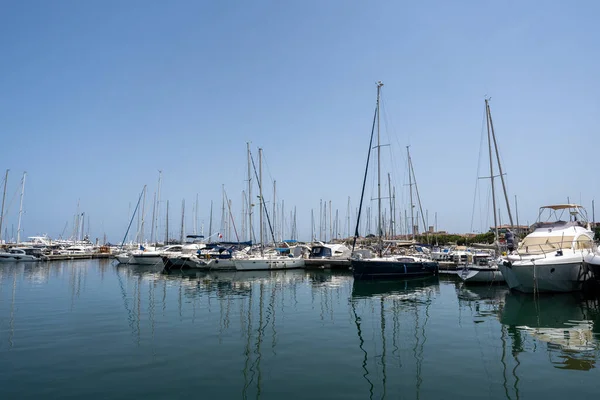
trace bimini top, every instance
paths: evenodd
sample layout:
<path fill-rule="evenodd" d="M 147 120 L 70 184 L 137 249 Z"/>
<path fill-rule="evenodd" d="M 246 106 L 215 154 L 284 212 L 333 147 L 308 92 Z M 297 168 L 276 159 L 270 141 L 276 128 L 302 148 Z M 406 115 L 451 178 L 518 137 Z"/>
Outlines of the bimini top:
<path fill-rule="evenodd" d="M 539 208 L 542 209 L 546 208 L 556 210 L 572 208 L 584 208 L 580 205 L 574 204 L 556 204 L 558 205 L 553 205 L 543 206 Z"/>
<path fill-rule="evenodd" d="M 549 223 L 553 224 L 558 223 L 563 225 L 567 223 L 574 223 L 580 226 L 584 226 L 588 223 L 587 212 L 583 206 L 576 204 L 566 203 L 568 204 L 563 204 L 549 205 L 540 207 L 537 221 L 531 228 L 532 231 L 548 224 Z"/>

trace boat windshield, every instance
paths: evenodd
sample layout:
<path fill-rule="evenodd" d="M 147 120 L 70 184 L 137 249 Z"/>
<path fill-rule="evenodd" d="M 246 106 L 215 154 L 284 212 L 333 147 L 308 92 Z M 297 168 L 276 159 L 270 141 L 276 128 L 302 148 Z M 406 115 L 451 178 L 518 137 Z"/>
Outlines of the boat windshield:
<path fill-rule="evenodd" d="M 572 249 L 576 250 L 592 248 L 593 243 L 591 238 L 581 234 L 577 239 L 573 248 L 574 236 L 545 236 L 525 237 L 519 244 L 518 250 L 531 254 L 538 254 L 555 251 L 561 249 Z"/>

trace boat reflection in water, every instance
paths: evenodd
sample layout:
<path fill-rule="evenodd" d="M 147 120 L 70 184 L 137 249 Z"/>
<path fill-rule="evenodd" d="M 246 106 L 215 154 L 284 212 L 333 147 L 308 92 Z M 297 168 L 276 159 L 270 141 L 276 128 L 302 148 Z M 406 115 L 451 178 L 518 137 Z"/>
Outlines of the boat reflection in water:
<path fill-rule="evenodd" d="M 424 381 L 422 375 L 425 347 L 427 340 L 427 325 L 429 318 L 429 309 L 434 295 L 439 292 L 439 278 L 436 276 L 396 281 L 370 281 L 354 280 L 351 298 L 351 311 L 356 327 L 358 346 L 362 355 L 363 377 L 371 398 L 385 398 L 387 393 L 404 393 L 415 392 L 416 398 L 420 397 Z"/>
<path fill-rule="evenodd" d="M 545 342 L 549 357 L 552 363 L 557 369 L 588 370 L 595 368 L 600 348 L 599 341 L 600 314 L 598 300 L 585 300 L 581 294 L 572 293 L 550 294 L 533 297 L 526 294 L 510 293 L 505 296 L 505 303 L 500 316 L 501 323 L 507 326 L 508 332 L 513 342 L 513 355 L 525 351 L 536 351 L 536 343 Z M 531 350 L 529 340 L 533 341 L 533 350 Z"/>

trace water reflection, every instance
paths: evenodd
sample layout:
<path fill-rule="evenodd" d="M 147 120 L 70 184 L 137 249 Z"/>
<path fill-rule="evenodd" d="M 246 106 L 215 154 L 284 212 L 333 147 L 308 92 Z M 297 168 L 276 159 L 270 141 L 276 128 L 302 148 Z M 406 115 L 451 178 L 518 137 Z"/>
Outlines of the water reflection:
<path fill-rule="evenodd" d="M 469 309 L 473 318 L 475 323 L 482 323 L 486 317 L 497 317 L 503 305 L 505 296 L 509 291 L 508 287 L 496 285 L 466 285 L 462 282 L 456 282 L 456 291 L 459 304 L 459 320 L 462 315 L 462 309 Z"/>
<path fill-rule="evenodd" d="M 160 267 L 116 265 L 95 261 L 43 263 L 35 265 L 3 265 L 0 272 L 0 367 L 21 373 L 24 391 L 33 395 L 37 386 L 28 384 L 31 376 L 46 378 L 45 385 L 59 386 L 62 378 L 87 379 L 77 371 L 77 362 L 84 354 L 90 369 L 88 387 L 97 387 L 97 376 L 111 383 L 122 381 L 121 389 L 145 387 L 159 398 L 165 396 L 163 384 L 146 379 L 150 375 L 157 376 L 157 368 L 166 368 L 177 389 L 196 394 L 199 387 L 208 398 L 278 398 L 275 393 L 298 393 L 310 386 L 305 396 L 356 398 L 455 398 L 473 396 L 516 399 L 545 389 L 549 399 L 555 392 L 586 388 L 596 381 L 600 314 L 598 303 L 575 295 L 533 296 L 512 294 L 503 286 L 465 286 L 455 280 L 437 277 L 399 281 L 354 281 L 349 272 L 309 271 L 174 271 L 166 273 Z M 575 381 L 563 369 L 592 370 Z M 545 380 L 563 385 L 560 389 L 536 386 Z M 130 366 L 120 369 L 125 360 L 134 360 Z M 0 376 L 0 398 L 4 382 Z M 173 374 L 172 365 L 179 366 Z"/>
<path fill-rule="evenodd" d="M 534 352 L 539 350 L 538 344 L 546 344 L 541 349 L 546 349 L 550 361 L 554 367 L 562 369 L 587 370 L 595 368 L 600 348 L 598 337 L 600 318 L 600 311 L 598 300 L 585 299 L 578 293 L 552 294 L 536 296 L 514 293 L 506 294 L 505 301 L 500 318 L 501 323 L 507 326 L 508 333 L 512 341 L 512 349 L 514 356 L 527 351 Z"/>
<path fill-rule="evenodd" d="M 351 308 L 358 339 L 358 347 L 362 356 L 361 368 L 370 398 L 378 397 L 385 398 L 389 388 L 388 374 L 405 377 L 414 376 L 414 386 L 409 378 L 404 382 L 398 382 L 395 377 L 390 384 L 404 386 L 406 390 L 415 390 L 416 399 L 420 398 L 423 381 L 422 372 L 427 335 L 427 325 L 430 315 L 429 309 L 434 295 L 439 292 L 439 281 L 437 277 L 422 278 L 396 281 L 365 281 L 355 280 L 352 287 Z M 391 352 L 387 349 L 391 344 Z"/>

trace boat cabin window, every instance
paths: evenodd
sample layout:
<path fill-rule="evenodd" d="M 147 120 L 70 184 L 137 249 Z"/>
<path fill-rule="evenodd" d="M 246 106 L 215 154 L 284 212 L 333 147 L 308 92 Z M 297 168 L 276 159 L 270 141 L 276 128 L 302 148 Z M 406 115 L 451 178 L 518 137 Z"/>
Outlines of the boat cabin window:
<path fill-rule="evenodd" d="M 396 259 L 398 260 L 396 261 L 401 262 L 410 263 L 415 262 L 415 260 L 411 258 L 405 257 L 400 257 Z"/>
<path fill-rule="evenodd" d="M 311 256 L 316 257 L 331 257 L 332 255 L 331 249 L 326 247 L 315 247 L 311 249 Z"/>
<path fill-rule="evenodd" d="M 581 235 L 583 236 L 578 237 L 576 241 L 575 248 L 576 250 L 591 249 L 593 246 L 593 240 L 586 236 Z"/>
<path fill-rule="evenodd" d="M 533 237 L 529 236 L 524 238 L 519 244 L 518 250 L 531 254 L 538 254 L 552 252 L 561 249 L 571 249 L 574 236 L 539 236 Z"/>

